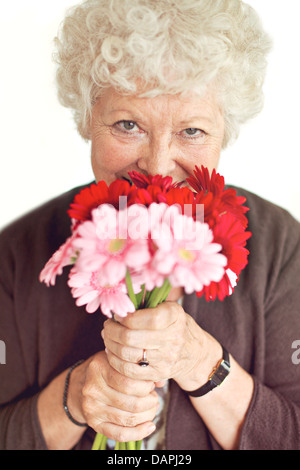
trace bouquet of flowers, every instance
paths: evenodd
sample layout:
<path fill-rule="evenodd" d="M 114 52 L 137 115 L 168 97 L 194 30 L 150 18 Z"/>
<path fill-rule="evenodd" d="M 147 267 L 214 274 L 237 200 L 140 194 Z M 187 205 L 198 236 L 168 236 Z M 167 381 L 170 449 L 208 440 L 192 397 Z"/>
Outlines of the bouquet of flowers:
<path fill-rule="evenodd" d="M 225 189 L 224 178 L 213 170 L 211 176 L 205 167 L 196 167 L 193 174 L 186 181 L 189 186 L 173 183 L 171 177 L 143 175 L 133 171 L 129 173 L 129 179 L 116 180 L 108 186 L 104 181 L 88 186 L 76 195 L 68 211 L 71 221 L 71 235 L 46 264 L 40 275 L 40 280 L 49 286 L 55 284 L 56 276 L 62 274 L 64 267 L 71 266 L 68 283 L 77 306 L 85 306 L 87 312 L 92 313 L 99 309 L 109 318 L 116 314 L 124 317 L 137 309 L 155 307 L 166 299 L 172 287 L 182 287 L 187 294 L 195 292 L 209 301 L 217 299 L 222 300 L 233 293 L 241 272 L 247 264 L 249 252 L 246 248 L 246 243 L 251 234 L 247 229 L 245 198 L 237 196 L 235 189 Z M 92 449 L 102 449 L 106 447 L 106 438 L 98 433 Z M 141 443 L 128 443 L 125 448 L 133 449 L 139 448 Z M 117 442 L 116 449 L 124 448 Z"/>

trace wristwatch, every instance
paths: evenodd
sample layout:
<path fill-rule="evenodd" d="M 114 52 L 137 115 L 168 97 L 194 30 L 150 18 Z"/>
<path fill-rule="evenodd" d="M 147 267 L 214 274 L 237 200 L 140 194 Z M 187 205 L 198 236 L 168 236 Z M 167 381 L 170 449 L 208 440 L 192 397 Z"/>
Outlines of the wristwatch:
<path fill-rule="evenodd" d="M 229 354 L 222 344 L 223 358 L 217 363 L 209 377 L 208 381 L 202 386 L 198 389 L 193 391 L 187 391 L 188 395 L 195 397 L 200 397 L 206 394 L 212 390 L 216 387 L 222 384 L 222 383 L 228 375 L 230 371 L 230 365 Z"/>

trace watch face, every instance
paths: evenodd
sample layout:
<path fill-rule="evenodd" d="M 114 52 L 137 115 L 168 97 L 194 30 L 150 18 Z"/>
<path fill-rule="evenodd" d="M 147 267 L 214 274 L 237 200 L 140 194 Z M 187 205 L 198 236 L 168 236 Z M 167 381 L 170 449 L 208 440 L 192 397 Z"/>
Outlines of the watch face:
<path fill-rule="evenodd" d="M 228 375 L 230 370 L 230 367 L 226 366 L 228 365 L 222 361 L 222 362 L 215 372 L 211 378 L 211 380 L 215 386 L 217 386 L 221 384 Z"/>

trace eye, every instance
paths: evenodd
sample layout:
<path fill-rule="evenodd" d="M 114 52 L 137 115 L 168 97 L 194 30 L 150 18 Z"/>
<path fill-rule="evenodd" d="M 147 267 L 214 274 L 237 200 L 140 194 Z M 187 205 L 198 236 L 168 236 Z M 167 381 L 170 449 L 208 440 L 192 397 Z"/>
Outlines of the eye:
<path fill-rule="evenodd" d="M 136 122 L 128 120 L 121 120 L 114 124 L 114 127 L 124 132 L 129 132 L 136 129 L 134 128 L 138 126 L 137 125 Z"/>
<path fill-rule="evenodd" d="M 183 131 L 188 137 L 204 136 L 205 134 L 206 133 L 202 130 L 197 128 L 188 128 Z"/>

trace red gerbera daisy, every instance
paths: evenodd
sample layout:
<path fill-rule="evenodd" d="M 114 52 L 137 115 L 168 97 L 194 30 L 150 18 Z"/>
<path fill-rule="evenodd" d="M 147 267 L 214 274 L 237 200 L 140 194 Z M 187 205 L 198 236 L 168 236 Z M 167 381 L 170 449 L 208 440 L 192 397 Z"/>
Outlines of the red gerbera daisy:
<path fill-rule="evenodd" d="M 178 187 L 173 187 L 165 194 L 165 198 L 160 202 L 164 202 L 169 205 L 180 205 L 182 213 L 189 216 L 193 216 L 195 220 L 197 217 L 197 211 L 195 197 L 194 193 L 190 189 L 186 187 L 182 187 L 176 186 Z"/>
<path fill-rule="evenodd" d="M 234 273 L 236 280 L 237 280 L 241 272 L 245 267 L 247 265 L 249 252 L 246 247 L 246 242 L 252 236 L 251 232 L 245 230 L 240 222 L 233 214 L 227 213 L 225 217 L 220 217 L 218 222 L 213 228 L 214 242 L 222 244 L 222 254 L 226 255 L 227 261 L 226 272 L 220 283 L 212 283 L 196 294 L 199 296 L 205 295 L 206 300 L 215 300 L 218 296 L 219 300 L 223 300 L 227 295 L 231 295 L 234 289 L 234 284 L 232 283 L 232 279 L 229 273 Z"/>
<path fill-rule="evenodd" d="M 159 198 L 162 193 L 161 187 L 157 186 L 150 185 L 147 187 L 136 188 L 135 192 L 132 192 L 132 197 L 130 201 L 129 200 L 129 205 L 137 203 L 137 204 L 141 204 L 146 206 L 147 208 L 151 203 L 156 202 L 156 203 L 160 202 Z"/>
<path fill-rule="evenodd" d="M 238 275 L 240 274 L 247 264 L 247 259 L 250 252 L 245 248 L 247 240 L 252 236 L 251 232 L 245 231 L 239 220 L 235 219 L 234 215 L 228 213 L 226 216 L 220 218 L 218 222 L 213 229 L 214 241 L 221 244 L 223 248 L 222 253 L 227 257 L 228 263 L 227 268 L 231 270 Z"/>
<path fill-rule="evenodd" d="M 219 209 L 220 214 L 225 213 L 231 213 L 238 220 L 239 220 L 243 227 L 246 228 L 248 224 L 248 220 L 245 214 L 250 209 L 242 204 L 246 203 L 246 198 L 241 196 L 237 196 L 236 189 L 230 188 L 223 191 L 220 201 L 218 211 Z"/>
<path fill-rule="evenodd" d="M 112 205 L 117 209 L 119 209 L 120 197 L 124 196 L 128 198 L 128 200 L 132 200 L 132 194 L 136 193 L 135 192 L 135 188 L 131 186 L 130 182 L 123 180 L 118 179 L 113 182 L 109 185 L 108 190 L 109 197 L 107 201 L 107 203 L 111 204 Z"/>
<path fill-rule="evenodd" d="M 242 205 L 246 202 L 246 198 L 237 195 L 236 189 L 231 188 L 225 189 L 224 177 L 219 174 L 214 169 L 210 177 L 208 169 L 202 166 L 201 169 L 195 167 L 194 175 L 187 178 L 187 181 L 196 192 L 196 200 L 198 204 L 204 204 L 204 213 L 205 221 L 212 227 L 217 222 L 219 215 L 230 212 L 232 214 L 240 221 L 245 229 L 249 223 L 245 214 L 249 209 Z"/>
<path fill-rule="evenodd" d="M 194 196 L 191 190 L 187 188 L 180 188 L 181 183 L 173 183 L 173 178 L 168 176 L 164 177 L 160 175 L 149 175 L 147 176 L 134 171 L 128 173 L 134 185 L 137 189 L 135 193 L 132 193 L 132 199 L 129 203 L 138 203 L 146 205 L 146 206 L 152 203 L 165 203 L 169 205 L 177 203 L 182 204 L 192 203 L 194 200 Z M 189 196 L 186 194 L 189 193 Z"/>
<path fill-rule="evenodd" d="M 131 190 L 131 186 L 129 182 L 122 180 L 116 180 L 108 186 L 105 181 L 101 181 L 96 184 L 94 183 L 80 191 L 75 197 L 73 202 L 71 203 L 70 208 L 67 212 L 71 218 L 81 222 L 82 221 L 91 219 L 91 211 L 100 205 L 106 203 L 112 204 L 114 207 L 119 208 L 119 197 L 124 196 L 128 197 Z"/>
<path fill-rule="evenodd" d="M 178 186 L 177 185 L 177 183 L 173 183 L 172 177 L 168 176 L 164 177 L 161 175 L 149 175 L 147 176 L 139 173 L 135 171 L 132 171 L 128 173 L 128 174 L 135 186 L 139 188 L 145 188 L 145 189 L 149 187 L 149 185 L 159 186 L 162 190 L 168 190 L 172 187 Z"/>
<path fill-rule="evenodd" d="M 104 203 L 107 202 L 108 196 L 108 185 L 103 181 L 101 181 L 96 184 L 91 184 L 90 186 L 83 189 L 75 196 L 73 203 L 72 202 L 68 211 L 68 215 L 72 218 L 81 221 L 87 220 L 91 218 L 91 211 L 95 208 Z"/>
<path fill-rule="evenodd" d="M 200 170 L 196 165 L 193 175 L 186 179 L 190 186 L 197 192 L 202 192 L 200 191 L 208 192 L 212 192 L 215 196 L 221 194 L 224 189 L 225 185 L 224 177 L 217 173 L 214 168 L 210 176 L 208 169 L 202 165 Z"/>
<path fill-rule="evenodd" d="M 231 295 L 234 289 L 234 287 L 227 272 L 225 272 L 224 277 L 217 283 L 212 281 L 209 286 L 204 287 L 202 291 L 195 294 L 199 297 L 201 297 L 204 295 L 205 299 L 207 302 L 216 300 L 217 297 L 222 302 L 226 297 Z"/>

